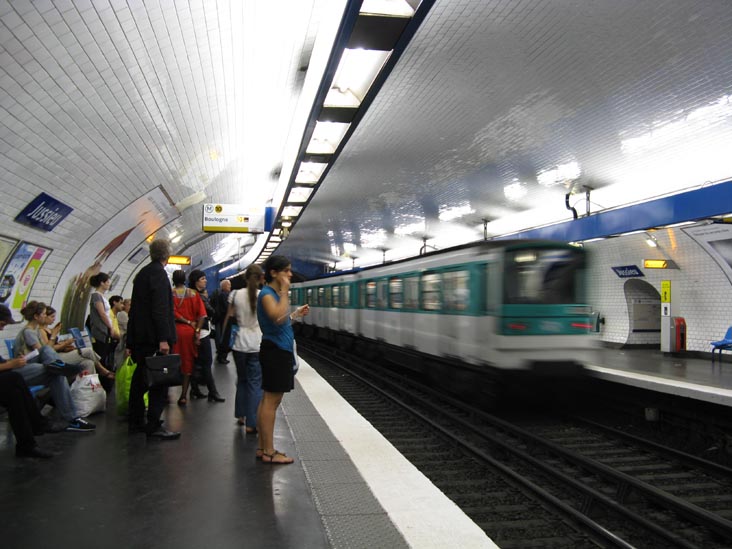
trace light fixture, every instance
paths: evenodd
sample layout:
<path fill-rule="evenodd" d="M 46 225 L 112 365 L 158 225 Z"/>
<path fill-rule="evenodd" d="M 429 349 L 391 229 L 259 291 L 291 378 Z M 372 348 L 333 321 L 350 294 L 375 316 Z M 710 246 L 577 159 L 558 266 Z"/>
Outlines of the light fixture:
<path fill-rule="evenodd" d="M 303 203 L 307 201 L 313 191 L 313 187 L 293 187 L 291 190 L 286 202 L 289 203 Z"/>
<path fill-rule="evenodd" d="M 350 125 L 351 124 L 336 122 L 327 122 L 317 121 L 314 131 L 306 151 L 309 154 L 334 154 Z"/>
<path fill-rule="evenodd" d="M 360 9 L 360 14 L 377 15 L 383 15 L 397 17 L 412 17 L 415 11 L 406 0 L 364 0 Z"/>
<path fill-rule="evenodd" d="M 654 248 L 658 247 L 658 243 L 656 239 L 653 235 L 647 235 L 645 241 L 648 246 Z"/>
<path fill-rule="evenodd" d="M 187 256 L 171 255 L 168 259 L 168 264 L 173 265 L 191 265 L 191 256 Z"/>
<path fill-rule="evenodd" d="M 319 180 L 327 166 L 327 163 L 313 162 L 301 162 L 297 175 L 295 179 L 295 183 L 304 184 L 316 184 Z"/>
<path fill-rule="evenodd" d="M 650 269 L 679 269 L 678 265 L 672 260 L 666 259 L 644 259 L 644 267 Z"/>
<path fill-rule="evenodd" d="M 359 49 L 345 49 L 342 56 L 330 89 L 324 102 L 325 108 L 338 107 L 355 108 L 359 107 L 371 85 L 390 55 L 390 51 Z"/>

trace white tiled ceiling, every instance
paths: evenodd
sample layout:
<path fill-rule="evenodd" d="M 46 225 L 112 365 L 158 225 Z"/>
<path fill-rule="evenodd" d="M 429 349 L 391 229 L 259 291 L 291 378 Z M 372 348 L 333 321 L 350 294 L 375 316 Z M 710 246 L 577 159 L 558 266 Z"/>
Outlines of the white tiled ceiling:
<path fill-rule="evenodd" d="M 197 204 L 161 232 L 183 234 L 176 248 L 194 256 L 194 263 L 212 264 L 210 256 L 224 237 L 217 234 L 201 240 L 201 202 L 240 203 L 262 208 L 278 181 L 287 139 L 299 139 L 304 129 L 292 127 L 315 39 L 326 11 L 342 9 L 342 3 L 325 0 L 185 0 L 0 0 L 0 178 L 3 194 L 3 235 L 26 239 L 28 228 L 9 222 L 41 190 L 74 207 L 71 218 L 51 234 L 31 234 L 30 239 L 53 248 L 56 260 L 68 259 L 80 244 L 121 209 L 158 185 L 177 203 L 200 192 Z"/>
<path fill-rule="evenodd" d="M 332 264 L 354 243 L 359 261 L 381 262 L 383 251 L 362 246 L 389 248 L 387 259 L 399 253 L 417 255 L 426 235 L 429 244 L 441 247 L 449 235 L 462 242 L 482 238 L 484 217 L 490 234 L 500 234 L 572 217 L 563 200 L 569 186 L 591 186 L 591 212 L 732 177 L 732 1 L 651 0 L 438 0 L 336 162 L 280 252 L 296 257 L 317 258 Z M 570 198 L 580 214 L 585 213 L 585 193 Z"/>
<path fill-rule="evenodd" d="M 484 218 L 492 235 L 572 217 L 563 205 L 568 186 L 591 186 L 593 211 L 731 177 L 732 137 L 732 3 L 727 0 L 438 0 L 279 252 L 332 264 L 347 251 L 365 261 L 381 261 L 383 247 L 389 255 L 418 253 L 425 237 L 435 247 L 482 237 Z M 302 104 L 307 65 L 326 14 L 344 5 L 334 0 L 0 0 L 0 170 L 2 235 L 24 240 L 27 229 L 11 220 L 41 190 L 74 207 L 70 219 L 53 232 L 30 239 L 55 250 L 48 264 L 59 271 L 78 248 L 119 210 L 159 185 L 179 204 L 198 194 L 199 201 L 163 231 L 183 234 L 177 248 L 207 265 L 224 236 L 201 237 L 200 201 L 261 205 L 292 166 L 285 165 L 287 143 L 299 142 L 304 128 L 292 125 Z M 571 197 L 579 212 L 584 213 L 584 193 Z"/>

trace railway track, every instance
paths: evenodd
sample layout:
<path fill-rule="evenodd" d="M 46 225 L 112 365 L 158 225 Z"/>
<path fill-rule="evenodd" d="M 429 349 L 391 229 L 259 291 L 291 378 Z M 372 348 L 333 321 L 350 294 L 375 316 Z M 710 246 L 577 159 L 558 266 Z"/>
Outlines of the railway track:
<path fill-rule="evenodd" d="M 308 360 L 347 400 L 502 547 L 732 547 L 732 470 L 659 445 L 632 438 L 581 418 L 541 417 L 527 415 L 502 418 L 482 412 L 355 357 L 333 356 L 333 349 L 304 341 L 298 346 Z"/>

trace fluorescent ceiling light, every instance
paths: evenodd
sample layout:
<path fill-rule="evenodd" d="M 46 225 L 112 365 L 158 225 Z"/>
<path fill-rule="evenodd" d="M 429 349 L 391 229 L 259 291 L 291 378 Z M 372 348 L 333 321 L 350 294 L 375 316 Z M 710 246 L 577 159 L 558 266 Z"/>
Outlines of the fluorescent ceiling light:
<path fill-rule="evenodd" d="M 311 139 L 306 151 L 309 154 L 333 154 L 343 138 L 350 125 L 349 123 L 329 122 L 318 121 L 315 128 Z"/>
<path fill-rule="evenodd" d="M 286 206 L 283 208 L 282 215 L 284 217 L 295 217 L 299 216 L 303 208 L 302 206 Z"/>
<path fill-rule="evenodd" d="M 521 182 L 517 181 L 513 183 L 504 187 L 504 194 L 507 199 L 511 201 L 517 201 L 524 197 L 528 192 L 525 184 Z"/>
<path fill-rule="evenodd" d="M 293 187 L 288 197 L 287 202 L 290 203 L 303 203 L 307 201 L 314 189 L 313 187 Z"/>
<path fill-rule="evenodd" d="M 467 203 L 462 205 L 453 207 L 441 206 L 439 213 L 439 219 L 442 221 L 448 221 L 459 218 L 465 215 L 475 213 L 475 210 Z"/>
<path fill-rule="evenodd" d="M 364 0 L 359 13 L 374 15 L 382 15 L 411 18 L 415 11 L 406 0 Z"/>
<path fill-rule="evenodd" d="M 650 247 L 654 248 L 658 246 L 658 243 L 656 239 L 652 235 L 648 235 L 645 240 L 646 244 Z"/>
<path fill-rule="evenodd" d="M 331 87 L 324 103 L 324 107 L 359 107 L 377 75 L 390 55 L 390 51 L 359 49 L 345 49 L 343 53 Z"/>
<path fill-rule="evenodd" d="M 290 221 L 283 221 L 280 225 L 284 228 L 288 228 L 292 226 L 292 222 Z M 279 228 L 277 231 L 278 231 L 279 234 Z"/>
<path fill-rule="evenodd" d="M 181 239 L 183 235 L 181 234 L 176 236 L 175 237 L 170 239 L 170 241 L 173 245 L 174 244 L 178 243 Z"/>
<path fill-rule="evenodd" d="M 295 183 L 308 184 L 314 184 L 318 182 L 327 166 L 327 163 L 307 162 L 301 162 L 297 175 L 295 179 Z"/>
<path fill-rule="evenodd" d="M 412 235 L 416 233 L 424 233 L 426 229 L 425 223 L 424 219 L 416 222 L 412 223 L 401 225 L 395 228 L 394 233 L 400 236 L 407 236 Z"/>
<path fill-rule="evenodd" d="M 548 187 L 568 181 L 576 179 L 581 175 L 581 168 L 577 162 L 571 162 L 559 165 L 554 168 L 537 173 L 537 181 L 540 185 Z"/>

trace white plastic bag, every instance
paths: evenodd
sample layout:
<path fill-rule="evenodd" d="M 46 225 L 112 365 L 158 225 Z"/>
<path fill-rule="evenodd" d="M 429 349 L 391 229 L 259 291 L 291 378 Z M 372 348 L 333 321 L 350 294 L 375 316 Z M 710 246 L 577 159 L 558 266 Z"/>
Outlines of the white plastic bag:
<path fill-rule="evenodd" d="M 77 376 L 70 388 L 71 396 L 78 414 L 81 417 L 86 417 L 94 413 L 104 411 L 106 407 L 106 394 L 100 382 L 97 374 L 90 374 L 92 375 Z"/>

